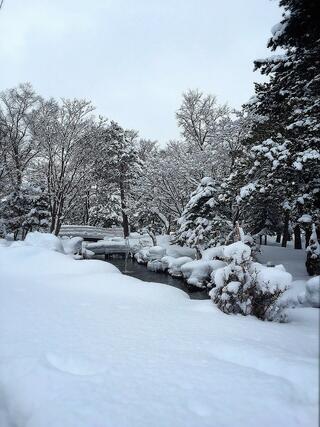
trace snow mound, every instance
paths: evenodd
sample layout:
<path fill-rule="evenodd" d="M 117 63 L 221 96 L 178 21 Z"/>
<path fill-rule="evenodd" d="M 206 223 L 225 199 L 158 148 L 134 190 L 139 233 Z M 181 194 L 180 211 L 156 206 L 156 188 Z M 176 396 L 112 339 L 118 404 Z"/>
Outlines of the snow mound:
<path fill-rule="evenodd" d="M 213 260 L 209 261 L 205 260 L 195 260 L 182 265 L 181 270 L 183 277 L 187 280 L 187 284 L 201 288 L 206 288 L 206 283 L 209 279 L 212 272 L 227 265 L 225 262 L 218 260 Z"/>
<path fill-rule="evenodd" d="M 149 253 L 151 260 L 159 260 L 163 257 L 164 257 L 166 253 L 166 249 L 160 246 L 154 246 L 149 248 Z"/>
<path fill-rule="evenodd" d="M 147 264 L 150 259 L 149 249 L 147 248 L 143 248 L 134 255 L 135 260 L 140 264 Z"/>
<path fill-rule="evenodd" d="M 209 248 L 203 251 L 202 255 L 202 259 L 205 260 L 212 260 L 218 257 L 218 258 L 222 258 L 224 255 L 224 250 L 225 246 L 221 245 L 222 246 L 218 246 L 210 248 Z"/>
<path fill-rule="evenodd" d="M 69 254 L 74 254 L 81 253 L 82 247 L 83 238 L 81 237 L 74 237 L 70 238 L 65 238 L 61 239 L 61 240 L 63 247 L 64 253 Z"/>
<path fill-rule="evenodd" d="M 151 246 L 153 247 L 143 248 L 139 250 L 139 251 L 135 253 L 134 257 L 138 263 L 142 264 L 146 264 L 150 261 L 160 260 L 164 257 L 166 253 L 166 249 L 160 246 Z"/>
<path fill-rule="evenodd" d="M 305 300 L 310 306 L 315 307 L 320 307 L 320 276 L 316 276 L 308 280 L 306 286 L 305 296 Z"/>
<path fill-rule="evenodd" d="M 151 260 L 153 261 L 148 261 L 147 265 L 147 269 L 154 272 L 163 272 L 163 266 L 161 260 Z"/>
<path fill-rule="evenodd" d="M 188 257 L 183 257 L 175 258 L 168 256 L 166 256 L 161 259 L 163 270 L 164 271 L 168 271 L 169 274 L 174 277 L 180 277 L 182 274 L 181 267 L 185 264 L 193 261 L 192 258 Z"/>
<path fill-rule="evenodd" d="M 48 233 L 42 233 L 35 231 L 36 232 L 32 232 L 28 233 L 23 243 L 27 245 L 36 247 L 41 248 L 43 248 L 62 253 L 64 253 L 64 248 L 62 242 L 60 238 L 52 234 Z"/>
<path fill-rule="evenodd" d="M 260 321 L 252 317 L 230 316 L 223 313 L 209 301 L 190 300 L 185 293 L 172 287 L 156 283 L 146 283 L 119 273 L 117 269 L 105 262 L 93 260 L 79 262 L 66 255 L 50 250 L 25 245 L 18 247 L 0 247 L 0 327 L 0 427 L 125 427 L 164 426 L 185 427 L 284 426 L 297 427 L 318 425 L 318 362 L 319 358 L 318 337 L 318 310 L 311 308 L 297 308 L 289 312 L 290 322 L 282 325 Z"/>

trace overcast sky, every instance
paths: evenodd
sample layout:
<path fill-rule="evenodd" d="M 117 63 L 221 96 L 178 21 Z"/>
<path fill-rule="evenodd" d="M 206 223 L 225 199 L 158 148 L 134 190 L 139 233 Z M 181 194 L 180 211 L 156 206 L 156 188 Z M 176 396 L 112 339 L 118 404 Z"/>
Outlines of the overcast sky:
<path fill-rule="evenodd" d="M 77 97 L 90 99 L 97 108 L 97 112 L 119 122 L 122 126 L 137 129 L 142 137 L 158 140 L 162 143 L 179 136 L 174 113 L 181 103 L 181 94 L 189 88 L 197 88 L 205 92 L 216 94 L 220 103 L 226 102 L 233 107 L 240 107 L 253 93 L 253 84 L 259 77 L 253 70 L 253 60 L 268 55 L 266 45 L 272 25 L 280 21 L 281 13 L 276 0 L 6 0 L 0 14 L 0 90 L 14 86 L 20 82 L 29 81 L 40 94 L 46 97 Z"/>

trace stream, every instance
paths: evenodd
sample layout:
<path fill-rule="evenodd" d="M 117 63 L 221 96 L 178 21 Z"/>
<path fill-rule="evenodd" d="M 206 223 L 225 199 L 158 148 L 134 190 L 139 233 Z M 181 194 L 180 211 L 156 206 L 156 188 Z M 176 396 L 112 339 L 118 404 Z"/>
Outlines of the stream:
<path fill-rule="evenodd" d="M 122 273 L 139 279 L 146 282 L 153 282 L 165 284 L 182 290 L 188 294 L 191 299 L 210 299 L 206 291 L 207 290 L 202 291 L 190 292 L 187 287 L 184 280 L 179 278 L 175 278 L 166 273 L 157 272 L 149 271 L 145 265 L 136 263 L 132 258 L 127 258 L 127 264 L 125 267 L 125 261 L 124 257 L 114 255 L 106 261 L 117 267 Z"/>

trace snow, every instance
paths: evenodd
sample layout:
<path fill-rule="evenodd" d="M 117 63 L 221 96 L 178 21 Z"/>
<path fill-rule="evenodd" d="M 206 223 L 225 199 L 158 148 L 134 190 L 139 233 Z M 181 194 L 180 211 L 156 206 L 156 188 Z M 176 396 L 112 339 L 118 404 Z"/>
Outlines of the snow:
<path fill-rule="evenodd" d="M 191 300 L 181 291 L 162 284 L 146 283 L 123 275 L 113 266 L 100 260 L 77 261 L 59 252 L 29 245 L 0 247 L 0 296 L 1 300 L 0 321 L 0 427 L 145 427 L 173 426 L 177 427 L 246 426 L 316 426 L 318 419 L 318 308 L 297 308 L 288 312 L 290 323 L 284 324 L 260 321 L 252 317 L 227 315 L 218 310 L 211 301 Z"/>
<path fill-rule="evenodd" d="M 166 249 L 161 247 L 162 246 L 154 246 L 149 248 L 149 253 L 151 260 L 159 260 L 163 257 L 164 257 L 166 253 Z"/>
<path fill-rule="evenodd" d="M 239 241 L 232 244 L 225 246 L 223 252 L 223 256 L 226 258 L 233 259 L 238 263 L 242 262 L 241 261 L 249 258 L 251 254 L 251 250 L 249 246 L 245 244 L 241 241 Z"/>
<path fill-rule="evenodd" d="M 24 241 L 25 242 L 20 242 L 23 244 L 32 246 L 40 248 L 45 248 L 51 250 L 53 250 L 59 252 L 64 253 L 64 250 L 63 245 L 61 239 L 49 233 L 41 233 L 36 231 L 34 232 L 28 233 Z"/>
<path fill-rule="evenodd" d="M 149 249 L 147 248 L 143 248 L 134 255 L 135 260 L 140 264 L 146 264 L 151 260 L 150 258 Z"/>
<path fill-rule="evenodd" d="M 284 270 L 282 265 L 273 267 L 266 267 L 258 263 L 253 263 L 253 267 L 257 274 L 257 280 L 261 289 L 266 288 L 272 292 L 273 292 L 277 289 L 284 291 L 290 287 L 292 280 L 292 275 Z"/>
<path fill-rule="evenodd" d="M 186 256 L 187 257 L 195 258 L 196 252 L 195 248 L 191 248 L 184 246 L 184 247 L 177 245 L 175 245 L 171 244 L 171 240 L 170 236 L 166 235 L 160 235 L 162 236 L 157 236 L 157 242 L 161 247 L 166 248 L 166 254 L 175 258 L 182 257 Z"/>
<path fill-rule="evenodd" d="M 305 300 L 310 306 L 315 307 L 320 307 L 320 276 L 316 276 L 309 279 L 306 285 L 305 298 Z"/>
<path fill-rule="evenodd" d="M 64 253 L 68 254 L 72 254 L 81 253 L 82 247 L 83 238 L 81 237 L 73 237 L 71 238 L 62 238 L 61 240 L 63 247 Z"/>
<path fill-rule="evenodd" d="M 244 186 L 240 189 L 240 197 L 243 198 L 244 198 L 250 195 L 256 188 L 256 183 L 250 183 Z"/>
<path fill-rule="evenodd" d="M 226 264 L 225 262 L 218 260 L 195 260 L 182 265 L 181 270 L 183 277 L 187 280 L 187 284 L 201 288 L 205 288 L 206 286 L 205 282 L 209 280 L 211 273 L 215 270 L 225 266 Z"/>
<path fill-rule="evenodd" d="M 303 223 L 312 223 L 312 219 L 311 215 L 307 214 L 303 214 L 298 220 L 298 222 Z M 298 200 L 302 205 L 304 202 L 304 201 L 301 203 L 302 202 Z M 303 200 L 303 198 L 301 199 Z"/>
<path fill-rule="evenodd" d="M 162 267 L 162 271 L 168 271 L 169 274 L 174 277 L 179 277 L 183 274 L 182 273 L 181 269 L 184 264 L 194 261 L 189 257 L 180 257 L 176 258 L 168 256 L 166 256 L 161 259 Z"/>
<path fill-rule="evenodd" d="M 267 264 L 269 261 L 273 264 L 282 264 L 286 270 L 293 276 L 294 280 L 307 280 L 309 277 L 306 270 L 305 264 L 306 258 L 306 254 L 304 250 L 299 250 L 288 247 L 289 248 L 284 248 L 277 246 L 273 245 L 267 246 L 260 246 L 260 251 L 261 253 L 257 255 L 257 261 L 263 264 Z"/>
<path fill-rule="evenodd" d="M 148 261 L 147 264 L 147 269 L 154 272 L 163 272 L 163 266 L 161 260 L 155 259 L 157 260 Z"/>
<path fill-rule="evenodd" d="M 158 246 L 153 246 L 147 247 L 149 248 L 144 247 L 137 251 L 134 256 L 137 262 L 142 264 L 146 264 L 150 261 L 159 260 L 167 256 L 173 259 L 175 258 L 186 257 L 193 259 L 195 256 L 196 251 L 193 248 L 183 247 L 176 245 L 170 245 L 170 236 L 166 235 L 157 236 Z M 150 268 L 154 269 L 152 268 L 157 264 L 149 264 Z M 166 270 L 168 266 L 164 265 L 164 270 Z"/>
<path fill-rule="evenodd" d="M 213 260 L 213 259 L 218 257 L 219 258 L 223 257 L 225 255 L 223 254 L 224 246 L 223 245 L 219 246 L 210 248 L 207 249 L 202 252 L 202 259 L 205 260 Z"/>

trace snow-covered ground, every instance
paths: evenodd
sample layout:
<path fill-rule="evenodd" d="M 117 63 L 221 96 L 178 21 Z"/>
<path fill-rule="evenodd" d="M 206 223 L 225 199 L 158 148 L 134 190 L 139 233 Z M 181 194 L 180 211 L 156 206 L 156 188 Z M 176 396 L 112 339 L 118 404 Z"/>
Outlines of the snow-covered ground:
<path fill-rule="evenodd" d="M 260 248 L 261 254 L 258 255 L 258 261 L 264 263 L 270 262 L 274 264 L 282 264 L 288 272 L 290 272 L 295 280 L 307 280 L 309 277 L 305 265 L 306 257 L 306 253 L 304 249 L 298 250 L 294 249 L 290 247 L 288 248 L 283 248 L 279 246 L 274 245 L 270 245 L 266 246 L 262 245 Z"/>
<path fill-rule="evenodd" d="M 190 300 L 186 294 L 169 286 L 143 282 L 123 275 L 112 265 L 97 260 L 76 261 L 70 256 L 35 246 L 14 245 L 0 247 L 0 427 L 160 427 L 164 426 L 187 427 L 223 427 L 316 426 L 318 421 L 318 357 L 319 309 L 303 307 L 289 310 L 289 324 L 263 322 L 251 317 L 227 315 L 219 311 L 210 300 Z"/>

